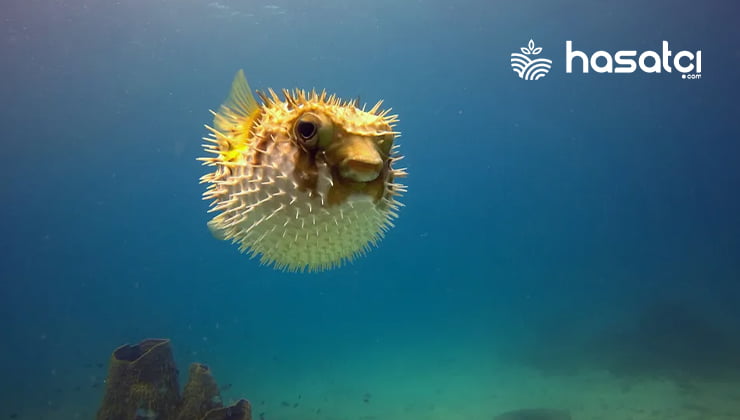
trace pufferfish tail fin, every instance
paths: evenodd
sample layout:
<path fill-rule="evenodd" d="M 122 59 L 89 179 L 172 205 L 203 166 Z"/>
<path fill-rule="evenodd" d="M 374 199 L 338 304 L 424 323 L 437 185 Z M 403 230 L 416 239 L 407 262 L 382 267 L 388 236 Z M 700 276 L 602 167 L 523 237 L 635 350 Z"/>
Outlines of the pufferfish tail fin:
<path fill-rule="evenodd" d="M 236 129 L 240 129 L 248 131 L 258 114 L 259 106 L 246 80 L 243 70 L 239 70 L 235 76 L 230 92 L 227 98 L 220 108 L 219 112 L 214 115 L 214 125 L 216 129 L 222 132 L 226 132 Z"/>
<path fill-rule="evenodd" d="M 226 240 L 226 234 L 225 230 L 219 227 L 220 222 L 214 219 L 207 222 L 207 226 L 210 232 L 215 239 L 220 240 Z"/>

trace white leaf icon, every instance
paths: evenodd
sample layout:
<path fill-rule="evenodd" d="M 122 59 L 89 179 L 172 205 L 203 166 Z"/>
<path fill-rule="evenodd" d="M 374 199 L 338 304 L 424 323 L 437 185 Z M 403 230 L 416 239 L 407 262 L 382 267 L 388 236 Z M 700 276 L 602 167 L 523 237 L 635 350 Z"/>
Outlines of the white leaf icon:
<path fill-rule="evenodd" d="M 525 54 L 528 55 L 532 52 L 528 49 L 529 48 L 523 47 L 519 49 Z"/>
<path fill-rule="evenodd" d="M 528 44 L 529 49 L 532 50 L 536 47 L 533 46 L 535 45 L 533 40 L 531 38 Z"/>
<path fill-rule="evenodd" d="M 532 53 L 536 55 L 537 54 L 539 54 L 542 50 L 542 48 L 540 47 L 535 48 L 532 52 Z"/>

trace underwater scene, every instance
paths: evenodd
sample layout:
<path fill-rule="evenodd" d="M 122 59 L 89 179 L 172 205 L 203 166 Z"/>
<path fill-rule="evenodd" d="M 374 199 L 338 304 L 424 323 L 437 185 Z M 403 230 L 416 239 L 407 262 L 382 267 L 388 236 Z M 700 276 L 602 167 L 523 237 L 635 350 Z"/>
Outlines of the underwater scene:
<path fill-rule="evenodd" d="M 0 357 L 0 420 L 740 420 L 740 55 L 737 1 L 691 1 L 275 0 L 4 0 L 0 6 L 0 119 L 3 129 L 0 157 Z"/>

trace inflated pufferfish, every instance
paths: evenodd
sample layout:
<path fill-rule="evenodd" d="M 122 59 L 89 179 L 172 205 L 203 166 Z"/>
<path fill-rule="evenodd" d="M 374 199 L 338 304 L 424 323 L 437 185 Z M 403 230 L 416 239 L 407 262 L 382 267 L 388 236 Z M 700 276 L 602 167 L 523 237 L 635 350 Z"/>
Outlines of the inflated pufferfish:
<path fill-rule="evenodd" d="M 330 269 L 363 254 L 379 241 L 391 226 L 401 204 L 396 200 L 406 189 L 395 180 L 406 175 L 405 170 L 391 167 L 402 157 L 397 155 L 394 139 L 400 134 L 393 130 L 398 116 L 389 114 L 390 109 L 380 112 L 381 101 L 369 110 L 359 108 L 358 100 L 343 101 L 331 94 L 283 89 L 283 100 L 270 88 L 269 95 L 257 91 L 263 105 L 258 104 L 251 92 L 243 73 L 239 71 L 234 80 L 230 94 L 218 112 L 214 112 L 214 127 L 206 126 L 210 133 L 203 148 L 216 156 L 198 159 L 215 170 L 201 178 L 201 183 L 210 183 L 203 199 L 213 200 L 210 212 L 218 213 L 207 224 L 215 237 L 239 244 L 240 250 L 261 258 L 262 263 L 290 271 L 309 271 Z"/>

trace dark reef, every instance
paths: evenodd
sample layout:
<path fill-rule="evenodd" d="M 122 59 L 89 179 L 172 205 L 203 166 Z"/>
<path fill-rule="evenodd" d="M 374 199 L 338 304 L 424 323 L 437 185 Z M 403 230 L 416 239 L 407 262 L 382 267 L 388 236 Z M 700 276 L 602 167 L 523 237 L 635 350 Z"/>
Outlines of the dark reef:
<path fill-rule="evenodd" d="M 504 355 L 536 367 L 546 373 L 566 374 L 592 368 L 607 369 L 615 375 L 634 378 L 665 378 L 679 383 L 692 380 L 740 380 L 740 336 L 720 317 L 712 317 L 702 312 L 694 305 L 678 301 L 661 301 L 637 308 L 631 317 L 611 325 L 602 326 L 598 329 L 584 327 L 581 319 L 557 319 L 549 321 L 533 331 L 533 336 L 518 348 L 504 351 Z"/>

